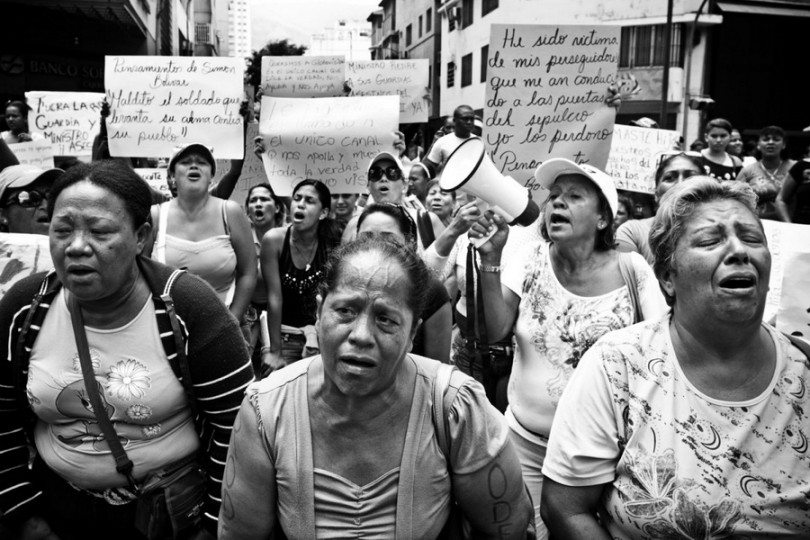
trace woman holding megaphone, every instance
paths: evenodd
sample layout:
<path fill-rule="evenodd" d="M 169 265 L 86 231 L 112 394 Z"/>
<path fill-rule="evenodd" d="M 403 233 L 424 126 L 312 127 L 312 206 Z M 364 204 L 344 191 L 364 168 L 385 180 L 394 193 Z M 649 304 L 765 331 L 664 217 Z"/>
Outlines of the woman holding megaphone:
<path fill-rule="evenodd" d="M 584 352 L 603 334 L 664 313 L 666 305 L 651 268 L 639 254 L 621 254 L 614 249 L 613 221 L 618 205 L 617 193 L 611 178 L 595 168 L 555 157 L 541 164 L 535 172 L 535 179 L 548 193 L 538 225 L 545 241 L 532 244 L 532 249 L 510 250 L 510 260 L 501 259 L 509 232 L 505 219 L 490 212 L 471 229 L 471 238 L 482 238 L 496 231 L 490 240 L 479 247 L 482 292 L 487 331 L 491 340 L 500 340 L 514 329 L 516 348 L 508 392 L 509 405 L 506 414 L 512 440 L 519 452 L 524 476 L 532 496 L 538 528 L 538 538 L 547 537 L 539 513 L 542 482 L 542 466 L 554 413 L 561 394 Z"/>

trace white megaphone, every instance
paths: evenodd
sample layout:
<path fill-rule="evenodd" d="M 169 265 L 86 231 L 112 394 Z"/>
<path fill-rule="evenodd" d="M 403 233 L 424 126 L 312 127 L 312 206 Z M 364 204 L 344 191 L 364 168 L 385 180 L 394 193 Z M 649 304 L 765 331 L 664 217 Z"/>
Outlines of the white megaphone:
<path fill-rule="evenodd" d="M 489 205 L 489 209 L 500 215 L 511 225 L 528 226 L 535 222 L 540 212 L 539 207 L 531 198 L 530 191 L 512 178 L 501 174 L 487 154 L 482 140 L 477 137 L 471 137 L 460 144 L 448 158 L 439 181 L 440 188 L 447 191 L 461 190 L 481 199 Z"/>

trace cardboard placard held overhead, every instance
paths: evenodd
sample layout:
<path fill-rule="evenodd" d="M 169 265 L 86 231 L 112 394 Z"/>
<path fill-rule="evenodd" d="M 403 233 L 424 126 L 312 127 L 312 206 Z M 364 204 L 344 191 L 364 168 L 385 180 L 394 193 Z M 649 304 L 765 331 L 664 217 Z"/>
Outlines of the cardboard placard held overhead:
<path fill-rule="evenodd" d="M 345 71 L 344 57 L 340 55 L 334 56 L 268 56 L 262 57 L 261 75 L 261 85 L 263 96 L 308 98 L 315 97 L 336 97 L 345 95 L 344 89 Z"/>
<path fill-rule="evenodd" d="M 614 128 L 610 152 L 605 172 L 613 178 L 616 188 L 650 194 L 654 194 L 655 184 L 654 177 L 658 159 L 666 152 L 673 151 L 681 135 L 676 131 L 636 127 L 616 124 Z"/>
<path fill-rule="evenodd" d="M 427 122 L 428 118 L 430 94 L 428 87 L 428 75 L 429 59 L 414 59 L 412 60 L 388 60 L 350 61 L 346 63 L 346 81 L 351 90 L 350 96 L 398 95 L 400 99 L 400 116 L 399 120 L 400 124 Z"/>
<path fill-rule="evenodd" d="M 100 112 L 104 95 L 100 93 L 31 91 L 25 94 L 30 109 L 28 117 L 29 129 L 34 132 L 42 133 L 53 145 L 53 155 L 81 157 L 89 161 L 91 156 L 94 137 L 100 132 Z"/>
<path fill-rule="evenodd" d="M 9 149 L 15 154 L 15 156 L 21 164 L 29 164 L 44 169 L 49 169 L 54 167 L 54 148 L 52 143 L 48 139 L 28 142 L 8 144 Z"/>
<path fill-rule="evenodd" d="M 243 98 L 243 81 L 244 61 L 238 58 L 220 57 L 111 56 L 105 58 L 105 86 L 112 113 L 107 121 L 110 152 L 112 156 L 169 157 L 176 146 L 198 141 L 212 148 L 217 159 L 241 159 L 244 148 L 243 131 L 243 120 L 239 113 L 240 105 Z"/>
<path fill-rule="evenodd" d="M 780 331 L 799 336 L 810 341 L 810 278 L 807 270 L 810 266 L 810 247 L 806 240 L 810 234 L 810 225 L 786 223 L 769 220 L 761 220 L 765 231 L 771 256 L 771 268 L 768 293 L 763 319 L 772 322 Z"/>
<path fill-rule="evenodd" d="M 551 157 L 561 157 L 604 169 L 607 162 L 616 110 L 605 104 L 608 86 L 615 82 L 618 63 L 620 28 L 611 26 L 511 25 L 493 24 L 491 28 L 487 74 L 484 119 L 484 138 L 496 166 L 505 174 L 533 189 L 540 189 L 534 184 L 533 173 L 538 164 Z"/>
<path fill-rule="evenodd" d="M 259 131 L 264 140 L 265 152 L 262 156 L 266 175 L 278 196 L 291 196 L 294 185 L 306 178 L 321 180 L 334 193 L 363 193 L 366 189 L 366 170 L 371 158 L 382 150 L 392 151 L 399 115 L 399 98 L 395 96 L 370 96 L 366 97 L 316 98 L 306 100 L 268 97 L 263 98 Z"/>

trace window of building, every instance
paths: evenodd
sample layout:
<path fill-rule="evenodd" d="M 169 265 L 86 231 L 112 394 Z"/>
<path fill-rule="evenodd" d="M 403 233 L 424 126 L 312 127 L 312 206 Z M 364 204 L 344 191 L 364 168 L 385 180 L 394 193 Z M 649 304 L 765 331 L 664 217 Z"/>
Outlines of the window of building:
<path fill-rule="evenodd" d="M 425 32 L 431 32 L 432 28 L 432 20 L 433 16 L 432 12 L 432 8 L 428 8 L 426 13 L 425 20 Z"/>
<path fill-rule="evenodd" d="M 410 46 L 412 42 L 412 24 L 408 24 L 406 28 L 406 46 Z"/>
<path fill-rule="evenodd" d="M 499 7 L 499 0 L 482 0 L 482 4 L 481 15 L 482 17 L 486 15 L 494 10 Z"/>
<path fill-rule="evenodd" d="M 488 57 L 488 45 L 486 45 L 481 48 L 480 71 L 480 82 L 486 82 L 487 65 Z"/>
<path fill-rule="evenodd" d="M 663 66 L 665 53 L 665 32 L 666 24 L 628 27 L 623 27 L 621 33 L 621 40 L 619 66 L 628 68 L 637 67 Z M 683 24 L 673 24 L 671 33 L 670 66 L 675 67 L 683 67 Z"/>
<path fill-rule="evenodd" d="M 454 16 L 454 10 L 459 8 L 456 7 L 455 8 L 451 8 L 446 12 L 448 17 L 448 32 L 451 32 L 455 30 L 456 26 L 456 20 Z"/>
<path fill-rule="evenodd" d="M 455 65 L 452 61 L 447 64 L 447 87 L 449 88 L 454 86 L 455 70 Z"/>
<path fill-rule="evenodd" d="M 473 0 L 462 0 L 462 16 L 461 25 L 462 29 L 470 26 L 473 22 Z"/>
<path fill-rule="evenodd" d="M 472 61 L 473 63 L 472 53 L 467 54 L 462 57 L 461 81 L 461 86 L 464 87 L 471 85 L 472 81 Z"/>
<path fill-rule="evenodd" d="M 418 37 L 421 38 L 423 34 L 423 17 L 421 14 L 418 18 Z"/>

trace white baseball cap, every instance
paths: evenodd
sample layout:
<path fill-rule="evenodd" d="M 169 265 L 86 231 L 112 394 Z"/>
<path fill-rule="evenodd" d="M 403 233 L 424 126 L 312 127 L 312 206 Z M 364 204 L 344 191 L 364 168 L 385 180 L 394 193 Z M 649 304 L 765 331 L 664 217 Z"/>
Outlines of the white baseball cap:
<path fill-rule="evenodd" d="M 403 174 L 403 177 L 406 177 L 404 167 L 400 159 L 392 153 L 388 151 L 382 151 L 374 156 L 370 162 L 367 168 L 367 173 L 375 163 L 381 160 L 386 159 L 393 161 Z"/>
<path fill-rule="evenodd" d="M 552 186 L 559 176 L 567 174 L 576 174 L 584 176 L 593 182 L 599 189 L 605 197 L 614 216 L 618 211 L 618 195 L 612 178 L 601 170 L 587 164 L 577 164 L 565 158 L 553 158 L 543 162 L 535 171 L 534 177 L 541 187 L 547 190 Z"/>

